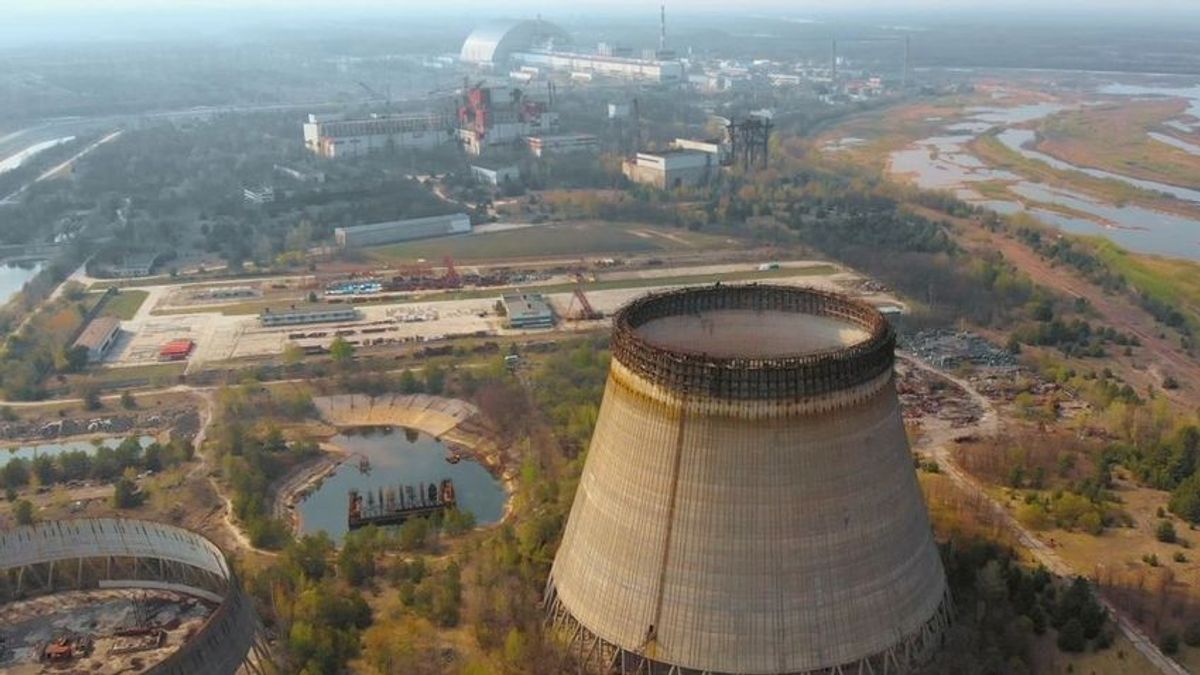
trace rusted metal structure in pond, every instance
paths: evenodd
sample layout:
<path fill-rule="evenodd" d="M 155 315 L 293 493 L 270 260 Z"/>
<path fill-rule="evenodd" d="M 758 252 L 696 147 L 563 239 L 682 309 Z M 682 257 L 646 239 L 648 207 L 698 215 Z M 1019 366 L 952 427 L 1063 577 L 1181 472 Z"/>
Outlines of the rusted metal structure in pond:
<path fill-rule="evenodd" d="M 716 286 L 662 292 L 637 299 L 615 315 L 609 378 L 581 480 L 543 598 L 549 623 L 569 642 L 583 669 L 602 673 L 697 674 L 901 673 L 917 668 L 939 644 L 950 619 L 950 598 L 903 427 L 893 376 L 895 334 L 885 318 L 870 305 L 836 294 L 783 285 Z"/>
<path fill-rule="evenodd" d="M 372 525 L 381 526 L 402 524 L 409 519 L 417 517 L 429 517 L 456 506 L 457 502 L 454 485 L 451 479 L 444 479 L 437 483 L 410 485 L 399 485 L 361 493 L 357 490 L 349 491 L 348 517 L 348 529 L 353 530 Z"/>

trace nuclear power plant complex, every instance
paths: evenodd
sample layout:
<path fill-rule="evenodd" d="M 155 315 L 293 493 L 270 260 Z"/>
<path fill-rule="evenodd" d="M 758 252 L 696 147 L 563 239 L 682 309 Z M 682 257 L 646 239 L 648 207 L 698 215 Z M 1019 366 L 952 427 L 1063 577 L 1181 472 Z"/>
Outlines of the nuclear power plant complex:
<path fill-rule="evenodd" d="M 614 317 L 610 373 L 580 484 L 546 588 L 545 603 L 550 623 L 569 640 L 575 655 L 594 673 L 906 673 L 924 662 L 939 644 L 950 620 L 950 596 L 907 442 L 894 380 L 895 333 L 884 317 L 869 305 L 832 293 L 795 286 L 713 286 L 658 292 L 631 302 Z"/>

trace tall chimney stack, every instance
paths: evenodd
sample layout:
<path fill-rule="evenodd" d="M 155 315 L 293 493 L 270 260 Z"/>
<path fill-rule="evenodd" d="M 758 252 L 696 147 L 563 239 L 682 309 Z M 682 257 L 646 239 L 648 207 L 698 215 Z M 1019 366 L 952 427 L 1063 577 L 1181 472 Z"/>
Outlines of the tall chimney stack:
<path fill-rule="evenodd" d="M 665 13 L 665 4 L 660 6 L 660 30 L 659 51 L 666 51 L 666 36 Z"/>

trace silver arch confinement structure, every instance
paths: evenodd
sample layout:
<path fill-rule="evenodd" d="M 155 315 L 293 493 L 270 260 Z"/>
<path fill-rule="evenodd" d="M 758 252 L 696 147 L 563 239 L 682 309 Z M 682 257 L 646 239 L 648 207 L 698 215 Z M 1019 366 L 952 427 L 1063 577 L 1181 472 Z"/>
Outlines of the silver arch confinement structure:
<path fill-rule="evenodd" d="M 587 460 L 544 596 L 549 619 L 590 671 L 629 673 L 794 674 L 805 673 L 901 673 L 919 665 L 939 643 L 951 617 L 945 577 L 911 459 L 894 384 L 894 331 L 875 308 L 839 295 L 791 286 L 717 286 L 654 293 L 632 302 L 615 316 L 610 372 Z"/>
<path fill-rule="evenodd" d="M 261 671 L 259 666 L 270 662 L 259 618 L 221 550 L 206 538 L 182 528 L 147 521 L 99 518 L 47 522 L 0 532 L 0 600 L 5 602 L 73 590 L 105 588 L 139 588 L 169 590 L 206 599 L 218 605 L 201 630 L 167 658 L 142 671 L 156 675 L 218 675 Z"/>
<path fill-rule="evenodd" d="M 488 23 L 474 30 L 465 40 L 460 52 L 460 60 L 467 64 L 504 66 L 513 51 L 522 51 L 549 45 L 564 45 L 570 43 L 570 37 L 564 30 L 552 23 L 540 20 L 497 20 Z"/>

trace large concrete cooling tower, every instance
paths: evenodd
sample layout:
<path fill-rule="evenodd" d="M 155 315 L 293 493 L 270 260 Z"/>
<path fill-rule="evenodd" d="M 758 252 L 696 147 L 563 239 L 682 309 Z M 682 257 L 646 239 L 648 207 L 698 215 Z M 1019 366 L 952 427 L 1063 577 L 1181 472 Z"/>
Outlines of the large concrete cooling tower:
<path fill-rule="evenodd" d="M 666 292 L 635 300 L 615 317 L 610 376 L 579 488 L 547 587 L 546 604 L 550 618 L 589 669 L 601 672 L 775 674 L 905 672 L 921 662 L 939 642 L 950 615 L 947 587 L 909 451 L 894 385 L 894 332 L 872 307 L 837 295 L 793 287 L 718 286 Z"/>

